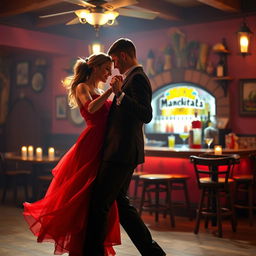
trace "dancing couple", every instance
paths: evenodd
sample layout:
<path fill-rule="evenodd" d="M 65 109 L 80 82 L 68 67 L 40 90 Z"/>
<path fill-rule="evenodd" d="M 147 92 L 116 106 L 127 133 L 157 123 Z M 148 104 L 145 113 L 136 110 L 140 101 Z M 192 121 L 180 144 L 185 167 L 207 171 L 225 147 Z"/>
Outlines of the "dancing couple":
<path fill-rule="evenodd" d="M 136 59 L 136 49 L 132 41 L 125 38 L 121 38 L 112 44 L 107 54 L 101 53 L 92 55 L 87 59 L 78 59 L 74 67 L 74 73 L 72 81 L 67 87 L 69 103 L 70 107 L 78 107 L 87 125 L 76 142 L 62 158 L 52 172 L 54 176 L 44 198 L 34 203 L 24 203 L 24 216 L 31 230 L 37 237 L 37 242 L 50 241 L 55 243 L 55 254 L 69 253 L 69 256 L 109 256 L 116 255 L 113 246 L 121 244 L 120 233 L 120 223 L 142 256 L 161 256 L 166 255 L 162 249 L 152 238 L 150 232 L 138 214 L 136 210 L 130 203 L 126 194 L 132 177 L 133 172 L 137 165 L 144 162 L 144 144 L 142 127 L 144 123 L 149 123 L 152 118 L 151 100 L 152 92 L 149 80 Z M 112 63 L 121 75 L 114 76 L 111 80 L 109 89 L 102 91 L 99 87 L 100 82 L 105 83 L 112 74 Z M 113 92 L 114 96 L 112 103 L 109 98 Z"/>

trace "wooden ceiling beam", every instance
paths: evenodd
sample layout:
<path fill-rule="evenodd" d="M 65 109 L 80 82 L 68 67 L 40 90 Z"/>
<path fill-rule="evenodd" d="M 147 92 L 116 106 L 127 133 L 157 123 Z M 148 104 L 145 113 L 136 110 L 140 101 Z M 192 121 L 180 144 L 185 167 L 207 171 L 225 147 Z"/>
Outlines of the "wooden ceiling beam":
<path fill-rule="evenodd" d="M 215 8 L 225 12 L 239 12 L 241 9 L 241 0 L 197 0 L 197 1 L 206 5 L 208 5 Z"/>
<path fill-rule="evenodd" d="M 147 9 L 151 11 L 157 12 L 159 13 L 158 17 L 168 20 L 175 20 L 180 21 L 178 20 L 183 20 L 182 12 L 182 8 L 178 7 L 174 5 L 163 1 L 149 0 L 140 0 L 138 4 L 136 4 L 136 6 Z"/>
<path fill-rule="evenodd" d="M 47 7 L 63 2 L 62 0 L 22 0 L 24 1 L 18 0 L 1 0 L 0 9 L 0 17 L 3 17 L 16 15 L 24 13 L 33 11 L 37 11 L 39 9 Z"/>

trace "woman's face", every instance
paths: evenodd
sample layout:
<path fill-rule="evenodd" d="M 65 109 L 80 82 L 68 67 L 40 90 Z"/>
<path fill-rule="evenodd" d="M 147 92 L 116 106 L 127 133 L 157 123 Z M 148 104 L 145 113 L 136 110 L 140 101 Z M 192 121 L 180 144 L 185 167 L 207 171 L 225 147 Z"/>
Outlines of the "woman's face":
<path fill-rule="evenodd" d="M 112 63 L 113 62 L 109 61 L 99 66 L 95 69 L 95 74 L 96 76 L 100 81 L 105 83 L 107 80 L 110 75 L 111 77 L 112 71 Z"/>

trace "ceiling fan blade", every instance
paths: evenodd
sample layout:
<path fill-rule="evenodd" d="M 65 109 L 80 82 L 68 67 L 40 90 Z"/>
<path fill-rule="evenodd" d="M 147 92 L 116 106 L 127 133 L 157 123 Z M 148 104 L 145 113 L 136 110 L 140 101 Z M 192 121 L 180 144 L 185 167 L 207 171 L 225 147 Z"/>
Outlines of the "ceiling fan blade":
<path fill-rule="evenodd" d="M 65 25 L 70 25 L 79 24 L 80 22 L 78 17 L 75 18 L 66 23 Z"/>
<path fill-rule="evenodd" d="M 51 14 L 39 16 L 39 18 L 47 18 L 57 16 L 63 15 L 71 13 L 72 13 L 76 12 L 74 10 L 72 11 L 63 12 Z"/>
<path fill-rule="evenodd" d="M 82 0 L 65 0 L 65 2 L 69 2 L 75 4 L 85 7 L 96 7 L 96 6 L 92 4 Z"/>
<path fill-rule="evenodd" d="M 115 10 L 115 9 L 128 6 L 133 5 L 138 3 L 138 1 L 136 0 L 113 0 L 113 1 L 102 4 L 101 7 L 105 8 L 106 9 L 112 11 L 110 10 Z"/>
<path fill-rule="evenodd" d="M 142 9 L 144 10 L 139 10 L 123 8 L 119 8 L 118 11 L 120 15 L 125 16 L 137 18 L 153 20 L 154 19 L 159 15 L 157 14 L 159 13 L 146 10 Z"/>

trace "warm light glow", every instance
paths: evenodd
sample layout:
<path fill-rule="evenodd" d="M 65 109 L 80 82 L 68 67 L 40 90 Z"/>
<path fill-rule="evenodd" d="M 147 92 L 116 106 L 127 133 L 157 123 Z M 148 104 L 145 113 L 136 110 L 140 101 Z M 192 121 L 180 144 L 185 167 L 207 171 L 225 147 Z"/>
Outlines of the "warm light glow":
<path fill-rule="evenodd" d="M 74 77 L 69 76 L 67 78 L 66 76 L 62 82 L 67 88 L 71 83 L 73 78 Z"/>
<path fill-rule="evenodd" d="M 21 150 L 21 154 L 22 158 L 27 158 L 27 147 L 26 146 L 22 146 Z"/>
<path fill-rule="evenodd" d="M 33 146 L 29 146 L 28 149 L 28 156 L 29 158 L 33 158 L 34 152 L 34 147 Z"/>
<path fill-rule="evenodd" d="M 239 47 L 239 51 L 242 56 L 245 56 L 250 54 L 250 46 L 251 38 L 253 33 L 252 32 L 244 20 L 241 26 L 237 32 L 238 41 Z"/>
<path fill-rule="evenodd" d="M 92 45 L 92 52 L 95 54 L 100 52 L 101 50 L 101 45 L 96 43 Z"/>
<path fill-rule="evenodd" d="M 75 11 L 75 13 L 79 18 L 80 22 L 83 24 L 87 22 L 87 18 L 86 20 L 88 13 L 89 15 L 90 11 L 85 9 L 83 9 Z"/>
<path fill-rule="evenodd" d="M 37 147 L 36 150 L 36 156 L 37 160 L 42 160 L 43 152 L 41 147 Z"/>
<path fill-rule="evenodd" d="M 53 147 L 49 147 L 48 150 L 48 156 L 49 160 L 54 160 L 55 156 L 55 151 Z"/>
<path fill-rule="evenodd" d="M 104 52 L 104 45 L 103 45 L 99 43 L 93 43 L 89 45 L 89 52 L 90 56 L 92 54 L 98 54 L 96 53 Z"/>
<path fill-rule="evenodd" d="M 84 9 L 79 10 L 75 11 L 75 14 L 78 16 L 81 23 L 84 24 L 87 22 L 92 25 L 95 26 L 101 26 L 105 24 L 112 25 L 113 25 L 114 22 L 116 17 L 120 14 L 119 13 L 114 11 L 106 11 L 102 13 L 96 12 L 89 12 L 91 11 Z"/>
<path fill-rule="evenodd" d="M 222 146 L 218 145 L 215 145 L 214 148 L 214 154 L 217 155 L 221 155 L 222 153 Z"/>
<path fill-rule="evenodd" d="M 247 36 L 246 35 L 242 35 L 240 38 L 240 52 L 243 53 L 248 53 L 249 44 L 249 40 Z"/>

